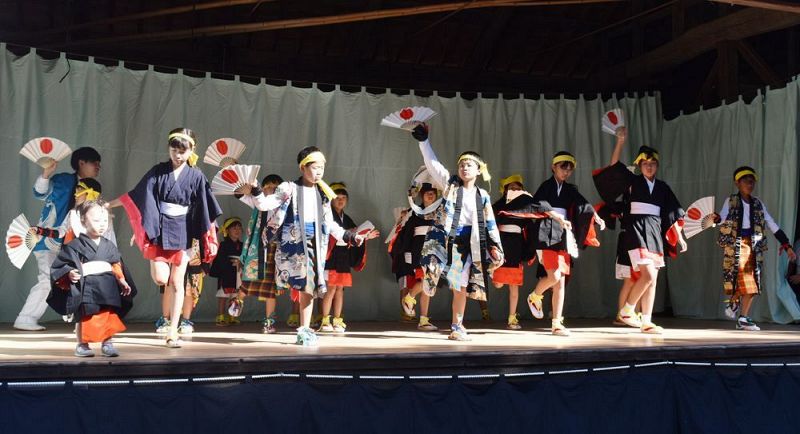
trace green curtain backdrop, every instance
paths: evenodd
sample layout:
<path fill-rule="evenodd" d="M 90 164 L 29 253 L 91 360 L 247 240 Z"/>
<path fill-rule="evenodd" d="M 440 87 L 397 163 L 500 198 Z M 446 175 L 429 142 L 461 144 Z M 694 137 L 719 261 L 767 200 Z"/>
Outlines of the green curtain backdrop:
<path fill-rule="evenodd" d="M 152 165 L 167 158 L 165 135 L 172 127 L 185 126 L 196 130 L 202 148 L 218 137 L 237 137 L 249 146 L 241 162 L 262 165 L 260 176 L 275 172 L 289 180 L 298 176 L 295 157 L 302 146 L 318 145 L 329 157 L 325 180 L 348 183 L 351 203 L 346 211 L 357 223 L 369 218 L 385 235 L 393 225 L 392 208 L 404 205 L 409 178 L 422 163 L 416 143 L 407 132 L 379 126 L 381 117 L 406 105 L 427 105 L 440 114 L 431 121 L 431 141 L 440 159 L 452 168 L 460 150 L 476 150 L 484 156 L 494 177 L 491 187 L 493 198 L 498 196 L 497 180 L 512 173 L 522 174 L 530 191 L 550 175 L 549 160 L 556 151 L 567 150 L 577 155 L 578 169 L 571 180 L 593 202 L 599 201 L 591 180 L 591 170 L 607 164 L 615 138 L 600 132 L 600 119 L 605 110 L 621 106 L 629 118 L 630 144 L 623 157 L 629 160 L 641 143 L 662 147 L 665 161 L 661 175 L 673 185 L 684 204 L 703 194 L 728 195 L 731 185 L 726 178 L 738 159 L 719 161 L 734 136 L 754 166 L 764 173 L 758 189 L 770 209 L 791 236 L 795 196 L 797 86 L 770 92 L 761 102 L 775 100 L 775 107 L 759 114 L 742 103 L 742 119 L 720 124 L 710 111 L 663 123 L 658 95 L 626 95 L 604 101 L 598 97 L 572 99 L 474 98 L 380 94 L 271 85 L 164 73 L 98 65 L 91 60 L 43 59 L 34 52 L 18 57 L 0 45 L 0 169 L 6 190 L 0 213 L 0 224 L 6 225 L 22 211 L 35 222 L 42 205 L 31 196 L 31 187 L 41 169 L 17 154 L 21 145 L 31 138 L 48 135 L 60 138 L 74 147 L 93 146 L 104 156 L 100 178 L 106 198 L 113 198 L 131 188 Z M 659 308 L 669 302 L 680 316 L 716 317 L 718 313 L 720 261 L 709 233 L 692 240 L 690 254 L 669 265 L 669 300 L 664 282 Z M 603 246 L 582 253 L 567 291 L 566 312 L 567 317 L 605 317 L 615 312 L 618 284 L 613 278 L 616 233 L 607 231 L 600 236 Z M 345 318 L 352 320 L 395 320 L 399 314 L 399 291 L 392 276 L 384 245 L 380 239 L 369 243 L 367 269 L 354 277 L 355 286 L 346 293 Z M 149 277 L 148 266 L 136 249 L 128 246 L 131 230 L 122 211 L 116 211 L 116 230 L 121 250 L 141 290 L 129 320 L 150 320 L 160 315 L 159 296 Z M 36 265 L 31 259 L 20 272 L 5 258 L 0 259 L 0 321 L 13 321 L 35 279 Z M 216 308 L 215 279 L 207 279 L 195 319 L 212 320 Z M 504 319 L 508 301 L 503 289 L 490 291 L 490 309 L 494 318 Z M 445 320 L 449 317 L 449 294 L 442 292 L 432 302 L 432 317 Z M 220 201 L 227 216 L 249 217 L 250 208 L 227 198 Z M 795 307 L 758 311 L 781 322 L 799 316 Z M 779 277 L 778 261 L 769 257 L 767 286 L 774 288 Z M 245 319 L 262 318 L 263 304 L 251 301 L 245 306 Z M 765 124 L 774 131 L 754 133 L 744 123 L 761 123 L 773 111 L 776 117 Z M 281 319 L 289 310 L 285 296 L 277 303 Z M 531 269 L 526 271 L 525 294 L 535 283 Z M 468 318 L 478 317 L 477 304 L 469 303 Z M 779 182 L 780 176 L 765 172 L 780 170 L 793 181 Z M 199 163 L 209 179 L 215 168 Z M 522 296 L 518 311 L 527 310 Z M 710 168 L 701 172 L 697 164 L 707 164 Z M 713 182 L 702 184 L 708 172 Z M 50 311 L 44 320 L 58 319 Z M 783 92 L 781 102 L 772 92 Z M 700 152 L 708 153 L 708 158 L 697 158 Z M 59 171 L 70 170 L 63 161 Z"/>

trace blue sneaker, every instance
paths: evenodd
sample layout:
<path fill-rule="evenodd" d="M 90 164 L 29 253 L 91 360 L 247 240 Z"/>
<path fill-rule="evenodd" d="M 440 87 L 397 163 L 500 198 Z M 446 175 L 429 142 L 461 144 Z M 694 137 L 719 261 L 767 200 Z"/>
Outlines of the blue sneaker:
<path fill-rule="evenodd" d="M 156 333 L 162 334 L 168 332 L 170 325 L 170 321 L 163 316 L 161 316 L 155 323 Z"/>
<path fill-rule="evenodd" d="M 91 349 L 87 343 L 81 343 L 76 346 L 75 350 L 74 355 L 78 357 L 94 357 L 95 355 L 94 351 Z"/>
<path fill-rule="evenodd" d="M 112 341 L 110 339 L 103 342 L 101 348 L 101 352 L 103 356 L 108 357 L 118 357 L 119 353 L 113 345 Z"/>
<path fill-rule="evenodd" d="M 178 331 L 179 334 L 188 335 L 188 334 L 192 334 L 194 331 L 194 323 L 191 321 L 187 319 L 183 318 L 179 324 Z"/>
<path fill-rule="evenodd" d="M 310 328 L 301 327 L 297 329 L 297 337 L 296 344 L 309 347 L 317 345 L 317 336 L 314 331 Z"/>
<path fill-rule="evenodd" d="M 447 339 L 458 341 L 470 341 L 471 339 L 463 325 L 459 324 L 451 324 L 451 332 Z"/>

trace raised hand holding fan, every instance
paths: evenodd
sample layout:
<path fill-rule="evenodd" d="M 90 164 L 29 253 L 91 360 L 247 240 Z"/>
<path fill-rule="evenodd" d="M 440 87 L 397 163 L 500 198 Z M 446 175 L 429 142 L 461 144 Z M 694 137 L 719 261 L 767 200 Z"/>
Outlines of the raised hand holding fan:
<path fill-rule="evenodd" d="M 7 253 L 12 264 L 20 270 L 24 263 L 29 256 L 35 245 L 39 241 L 40 237 L 34 233 L 30 232 L 31 226 L 23 214 L 19 214 L 11 223 L 7 232 L 5 243 Z"/>
<path fill-rule="evenodd" d="M 211 143 L 207 149 L 203 159 L 204 163 L 220 167 L 225 167 L 236 164 L 246 148 L 243 142 L 233 138 L 220 138 Z"/>
<path fill-rule="evenodd" d="M 251 185 L 256 184 L 260 165 L 245 165 L 235 164 L 223 168 L 213 178 L 211 184 L 212 193 L 218 195 L 232 195 L 242 193 L 245 187 Z"/>
<path fill-rule="evenodd" d="M 31 161 L 44 168 L 48 168 L 56 162 L 60 161 L 71 154 L 72 150 L 67 144 L 60 140 L 50 137 L 40 137 L 31 140 L 24 144 L 19 153 Z"/>
<path fill-rule="evenodd" d="M 618 128 L 625 127 L 625 121 L 624 112 L 620 109 L 614 109 L 605 113 L 602 119 L 602 131 L 615 136 Z"/>
<path fill-rule="evenodd" d="M 412 107 L 407 107 L 388 115 L 381 120 L 381 125 L 411 131 L 417 126 L 425 122 L 437 114 L 437 113 L 428 107 L 420 106 L 416 106 Z"/>
<path fill-rule="evenodd" d="M 690 205 L 684 218 L 684 225 L 683 229 L 687 239 L 695 235 L 708 228 L 715 226 L 714 220 L 715 204 L 715 199 L 713 195 L 699 199 Z"/>

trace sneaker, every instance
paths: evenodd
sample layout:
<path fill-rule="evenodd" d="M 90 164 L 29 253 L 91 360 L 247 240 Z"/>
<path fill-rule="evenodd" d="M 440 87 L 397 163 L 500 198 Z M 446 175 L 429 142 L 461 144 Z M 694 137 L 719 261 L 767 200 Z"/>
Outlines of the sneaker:
<path fill-rule="evenodd" d="M 265 334 L 273 334 L 277 332 L 277 330 L 275 326 L 276 321 L 273 317 L 269 317 L 269 318 L 264 319 L 262 323 L 262 332 Z"/>
<path fill-rule="evenodd" d="M 87 343 L 81 343 L 76 346 L 75 350 L 74 355 L 78 357 L 93 357 L 96 355 L 95 354 L 92 349 L 91 349 Z"/>
<path fill-rule="evenodd" d="M 101 352 L 103 356 L 108 357 L 118 357 L 120 354 L 117 349 L 113 345 L 112 340 L 107 340 L 102 343 L 101 348 Z"/>
<path fill-rule="evenodd" d="M 15 329 L 25 331 L 43 331 L 47 328 L 39 324 L 34 320 L 20 320 L 19 318 L 14 322 L 13 327 Z"/>
<path fill-rule="evenodd" d="M 637 328 L 641 328 L 642 320 L 642 316 L 640 312 L 635 314 L 635 316 L 630 319 L 631 324 L 630 327 Z M 618 313 L 615 320 L 613 322 L 614 325 L 619 326 L 630 326 L 622 321 L 620 314 Z"/>
<path fill-rule="evenodd" d="M 167 338 L 165 341 L 165 346 L 169 348 L 181 348 L 183 343 L 183 341 L 176 337 L 174 338 Z"/>
<path fill-rule="evenodd" d="M 178 333 L 186 335 L 191 334 L 194 332 L 194 324 L 193 322 L 185 318 L 180 321 L 178 329 Z"/>
<path fill-rule="evenodd" d="M 553 319 L 551 322 L 551 333 L 556 336 L 570 336 L 571 334 L 570 330 L 564 326 L 563 321 L 563 317 L 561 318 Z"/>
<path fill-rule="evenodd" d="M 168 332 L 170 325 L 170 321 L 163 316 L 162 316 L 156 321 L 155 325 L 156 333 L 163 334 Z"/>
<path fill-rule="evenodd" d="M 415 316 L 414 307 L 417 302 L 415 298 L 410 296 L 411 295 L 406 295 L 401 302 L 401 306 L 405 315 L 408 316 Z"/>
<path fill-rule="evenodd" d="M 418 330 L 427 331 L 437 331 L 438 329 L 439 328 L 431 323 L 429 317 L 425 316 L 421 316 L 418 324 L 417 327 Z"/>
<path fill-rule="evenodd" d="M 512 330 L 519 330 L 522 328 L 520 324 L 519 323 L 518 315 L 516 313 L 508 316 L 507 329 Z"/>
<path fill-rule="evenodd" d="M 311 321 L 310 326 L 313 329 L 319 329 L 321 325 L 323 317 L 320 313 L 319 315 L 314 316 Z"/>
<path fill-rule="evenodd" d="M 299 314 L 295 313 L 291 313 L 293 314 L 290 314 L 286 322 L 287 326 L 295 328 L 299 326 Z"/>
<path fill-rule="evenodd" d="M 317 336 L 314 331 L 310 328 L 301 327 L 297 329 L 297 337 L 296 344 L 299 345 L 308 347 L 309 346 L 317 346 Z"/>
<path fill-rule="evenodd" d="M 227 312 L 233 318 L 238 318 L 241 314 L 243 310 L 244 300 L 238 298 L 234 298 L 229 301 Z"/>
<path fill-rule="evenodd" d="M 543 296 L 535 293 L 536 292 L 531 292 L 527 298 L 527 302 L 531 312 L 535 319 L 542 319 L 544 315 L 543 310 L 542 304 Z"/>
<path fill-rule="evenodd" d="M 640 330 L 642 333 L 649 334 L 663 334 L 664 328 L 651 322 L 649 323 L 643 323 L 641 326 Z"/>
<path fill-rule="evenodd" d="M 329 315 L 322 317 L 320 324 L 318 327 L 313 327 L 311 328 L 316 328 L 321 332 L 333 332 L 334 328 L 331 323 L 331 317 L 332 316 Z"/>
<path fill-rule="evenodd" d="M 642 323 L 640 314 L 638 314 L 631 308 L 625 306 L 618 312 L 618 318 L 626 325 L 636 328 L 642 328 Z"/>
<path fill-rule="evenodd" d="M 491 321 L 491 318 L 488 309 L 482 309 L 481 311 L 482 321 Z"/>
<path fill-rule="evenodd" d="M 732 299 L 727 301 L 727 304 L 724 312 L 726 316 L 731 319 L 737 319 L 740 306 L 739 299 Z"/>
<path fill-rule="evenodd" d="M 739 316 L 737 320 L 736 327 L 737 330 L 755 331 L 759 331 L 760 327 L 756 325 L 756 323 L 749 317 Z"/>
<path fill-rule="evenodd" d="M 460 324 L 451 324 L 451 332 L 447 339 L 458 341 L 469 341 L 472 339 L 468 334 L 466 329 Z"/>
<path fill-rule="evenodd" d="M 215 324 L 218 326 L 227 326 L 228 324 L 226 317 L 224 314 L 220 314 L 216 316 Z"/>
<path fill-rule="evenodd" d="M 337 318 L 333 318 L 333 331 L 337 333 L 343 333 L 347 330 L 346 329 L 347 326 L 342 317 L 335 317 Z"/>

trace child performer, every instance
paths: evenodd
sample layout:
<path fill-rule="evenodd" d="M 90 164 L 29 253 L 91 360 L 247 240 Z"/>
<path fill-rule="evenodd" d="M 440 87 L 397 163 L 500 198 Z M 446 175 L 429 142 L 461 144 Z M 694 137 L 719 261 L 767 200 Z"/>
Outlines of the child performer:
<path fill-rule="evenodd" d="M 97 151 L 90 147 L 82 147 L 72 153 L 70 163 L 74 173 L 59 173 L 54 175 L 57 165 L 55 164 L 43 169 L 42 175 L 37 178 L 33 187 L 34 198 L 45 201 L 37 227 L 55 229 L 61 226 L 69 210 L 73 208 L 74 193 L 78 179 L 95 178 L 99 175 L 101 157 Z M 41 331 L 47 328 L 37 323 L 47 308 L 46 299 L 50 291 L 50 268 L 63 242 L 60 238 L 45 237 L 37 243 L 33 250 L 39 270 L 36 283 L 30 290 L 27 298 L 13 325 L 14 329 L 29 331 Z"/>
<path fill-rule="evenodd" d="M 652 314 L 655 298 L 658 270 L 664 266 L 664 240 L 667 240 L 667 253 L 675 257 L 675 246 L 680 244 L 681 252 L 686 250 L 686 243 L 682 235 L 683 218 L 684 212 L 670 187 L 663 181 L 655 178 L 659 163 L 659 154 L 653 149 L 643 145 L 633 163 L 640 169 L 641 175 L 634 174 L 618 161 L 625 141 L 624 130 L 621 138 L 620 133 L 609 166 L 594 172 L 594 181 L 599 193 L 606 202 L 613 202 L 621 195 L 626 206 L 623 212 L 622 228 L 625 232 L 622 241 L 624 251 L 628 252 L 632 272 L 638 272 L 639 277 L 635 281 L 625 304 L 619 312 L 619 317 L 625 324 L 634 327 L 639 319 L 634 309 L 640 300 L 642 312 L 640 332 L 654 334 L 663 334 L 663 328 L 652 323 Z"/>
<path fill-rule="evenodd" d="M 276 296 L 281 295 L 284 291 L 277 291 L 275 284 L 275 262 L 274 257 L 277 246 L 276 240 L 267 243 L 267 224 L 273 212 L 263 212 L 258 210 L 251 195 L 244 195 L 239 199 L 253 209 L 242 251 L 242 286 L 237 297 L 229 311 L 235 313 L 241 312 L 245 296 L 250 296 L 265 301 L 265 318 L 262 324 L 263 333 L 276 333 L 275 318 Z M 263 178 L 261 185 L 261 193 L 266 196 L 273 194 L 279 184 L 283 182 L 282 178 L 274 173 Z"/>
<path fill-rule="evenodd" d="M 434 222 L 435 212 L 440 205 L 442 199 L 438 197 L 438 190 L 429 183 L 421 183 L 418 193 L 422 199 L 422 206 L 413 203 L 413 190 L 409 195 L 409 203 L 413 206 L 409 209 L 410 215 L 390 247 L 397 273 L 402 281 L 402 287 L 408 290 L 401 300 L 401 306 L 406 316 L 413 318 L 415 313 L 416 295 L 420 294 L 420 316 L 417 328 L 423 331 L 435 331 L 439 329 L 430 322 L 429 312 L 430 296 L 423 291 L 423 282 L 424 272 L 420 263 L 424 241 Z"/>
<path fill-rule="evenodd" d="M 170 327 L 166 337 L 166 346 L 178 349 L 181 345 L 178 335 L 179 318 L 182 310 L 185 294 L 185 272 L 192 255 L 192 239 L 200 240 L 203 262 L 211 263 L 217 253 L 218 245 L 215 219 L 222 213 L 204 174 L 194 166 L 197 159 L 195 133 L 187 128 L 176 128 L 168 134 L 169 161 L 157 164 L 146 173 L 134 189 L 119 198 L 113 205 L 121 204 L 126 210 L 134 232 L 135 241 L 143 253 L 144 258 L 150 260 L 151 275 L 156 285 L 167 285 L 174 293 Z"/>
<path fill-rule="evenodd" d="M 761 292 L 761 271 L 763 267 L 764 253 L 767 249 L 767 241 L 764 235 L 764 227 L 768 228 L 780 243 L 779 252 L 786 251 L 791 262 L 797 259 L 787 237 L 767 211 L 766 205 L 758 198 L 752 195 L 758 178 L 754 168 L 743 166 L 736 169 L 733 176 L 738 192 L 727 198 L 719 214 L 714 214 L 715 222 L 721 223 L 718 244 L 723 250 L 723 290 L 730 298 L 726 313 L 731 318 L 737 317 L 736 328 L 740 330 L 756 331 L 761 330 L 749 316 L 753 298 Z"/>
<path fill-rule="evenodd" d="M 292 298 L 300 300 L 300 326 L 297 330 L 297 345 L 316 346 L 317 336 L 310 326 L 314 299 L 323 297 L 327 289 L 324 278 L 325 260 L 328 250 L 329 234 L 339 241 L 352 242 L 359 245 L 365 240 L 362 236 L 346 231 L 334 221 L 331 212 L 330 201 L 337 196 L 322 179 L 325 167 L 326 159 L 318 148 L 311 146 L 301 150 L 296 159 L 302 176 L 295 181 L 281 183 L 272 195 L 266 196 L 260 191 L 253 197 L 256 208 L 262 211 L 274 211 L 268 222 L 267 239 L 272 240 L 275 236 L 278 243 L 275 258 L 276 286 L 282 290 L 292 289 Z"/>
<path fill-rule="evenodd" d="M 129 275 L 123 272 L 120 254 L 115 245 L 103 237 L 109 222 L 109 217 L 105 202 L 99 200 L 85 202 L 78 207 L 85 232 L 68 244 L 63 246 L 51 269 L 51 279 L 53 284 L 48 302 L 52 308 L 62 315 L 76 314 L 80 320 L 76 329 L 77 346 L 74 354 L 78 357 L 93 357 L 94 353 L 89 346 L 89 342 L 102 342 L 101 351 L 104 356 L 115 357 L 119 355 L 111 340 L 114 335 L 126 329 L 120 319 L 132 307 L 132 298 L 135 294 L 135 287 Z"/>
<path fill-rule="evenodd" d="M 342 333 L 347 330 L 342 315 L 344 296 L 344 288 L 352 286 L 352 271 L 362 271 L 366 264 L 366 245 L 351 246 L 344 242 L 331 239 L 329 243 L 327 259 L 325 265 L 325 276 L 328 289 L 322 301 L 322 315 L 320 331 Z M 343 212 L 349 201 L 349 196 L 346 185 L 342 182 L 337 182 L 330 185 L 336 196 L 331 202 L 333 218 L 336 223 L 346 230 L 354 230 L 357 226 L 351 217 Z M 378 231 L 374 229 L 366 235 L 365 239 L 373 239 L 379 235 Z M 334 315 L 332 321 L 330 313 L 333 307 Z"/>
<path fill-rule="evenodd" d="M 83 202 L 97 200 L 102 192 L 102 188 L 99 182 L 92 178 L 84 178 L 79 181 L 75 187 L 74 200 L 74 207 L 67 214 L 61 226 L 56 230 L 43 227 L 33 227 L 32 231 L 39 235 L 55 239 L 63 239 L 63 244 L 67 244 L 81 234 L 85 232 L 78 209 Z M 116 245 L 116 240 L 111 219 L 109 219 L 109 224 L 107 229 L 102 236 L 115 245 Z"/>
<path fill-rule="evenodd" d="M 223 237 L 216 257 L 213 262 L 209 271 L 209 276 L 217 278 L 218 286 L 216 296 L 218 303 L 218 314 L 216 318 L 216 326 L 222 326 L 239 323 L 238 316 L 227 316 L 226 309 L 229 301 L 236 298 L 241 286 L 241 265 L 240 258 L 243 244 L 241 240 L 243 230 L 241 220 L 237 217 L 230 217 L 224 221 L 220 229 Z"/>
<path fill-rule="evenodd" d="M 552 313 L 551 328 L 552 334 L 560 336 L 570 336 L 570 331 L 563 325 L 563 307 L 565 295 L 566 276 L 570 274 L 571 260 L 570 256 L 576 256 L 578 251 L 568 252 L 570 242 L 574 242 L 576 247 L 599 246 L 594 229 L 595 222 L 600 226 L 601 230 L 605 228 L 605 221 L 599 217 L 590 203 L 580 194 L 575 186 L 566 182 L 572 174 L 577 164 L 575 157 L 567 151 L 560 151 L 554 155 L 551 165 L 553 176 L 541 184 L 533 197 L 533 201 L 550 208 L 563 218 L 569 220 L 572 229 L 566 228 L 552 219 L 539 219 L 534 221 L 534 243 L 540 265 L 547 275 L 539 280 L 534 290 L 528 297 L 528 304 L 534 317 L 540 320 L 543 316 L 542 298 L 545 291 L 552 289 Z M 573 241 L 569 238 L 574 236 L 572 230 L 576 235 Z"/>
<path fill-rule="evenodd" d="M 440 277 L 444 276 L 453 293 L 451 331 L 448 339 L 462 341 L 471 339 L 463 325 L 463 319 L 467 297 L 485 301 L 490 274 L 503 263 L 503 250 L 488 193 L 475 185 L 478 174 L 482 175 L 484 181 L 489 181 L 490 177 L 486 164 L 479 154 L 470 151 L 464 152 L 459 156 L 457 176 L 451 176 L 449 171 L 438 161 L 428 140 L 428 125 L 418 125 L 412 132 L 413 137 L 417 140 L 428 171 L 436 187 L 443 191 L 443 202 L 437 210 L 434 224 L 426 236 L 423 248 L 421 264 L 425 271 L 423 289 L 428 295 L 433 296 Z"/>
<path fill-rule="evenodd" d="M 523 282 L 523 263 L 533 260 L 533 251 L 530 247 L 529 237 L 532 233 L 530 223 L 522 220 L 513 218 L 499 213 L 505 209 L 509 203 L 507 199 L 510 191 L 523 191 L 523 180 L 520 174 L 515 174 L 500 180 L 501 197 L 493 205 L 496 219 L 505 256 L 503 264 L 500 268 L 496 269 L 492 277 L 494 285 L 498 289 L 508 284 L 508 296 L 509 302 L 507 328 L 511 330 L 521 330 L 517 312 L 519 289 Z"/>

